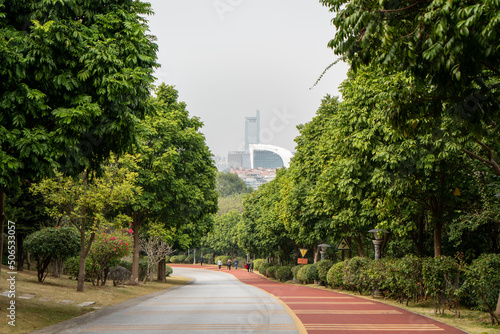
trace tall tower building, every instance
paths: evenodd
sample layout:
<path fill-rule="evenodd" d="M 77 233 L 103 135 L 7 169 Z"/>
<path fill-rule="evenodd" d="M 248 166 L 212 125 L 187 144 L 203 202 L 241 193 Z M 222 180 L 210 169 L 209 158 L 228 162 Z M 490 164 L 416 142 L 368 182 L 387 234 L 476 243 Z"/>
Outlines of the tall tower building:
<path fill-rule="evenodd" d="M 245 120 L 245 152 L 249 152 L 250 146 L 252 144 L 259 144 L 260 142 L 260 112 L 258 109 L 256 112 L 256 116 L 254 117 L 246 117 Z"/>

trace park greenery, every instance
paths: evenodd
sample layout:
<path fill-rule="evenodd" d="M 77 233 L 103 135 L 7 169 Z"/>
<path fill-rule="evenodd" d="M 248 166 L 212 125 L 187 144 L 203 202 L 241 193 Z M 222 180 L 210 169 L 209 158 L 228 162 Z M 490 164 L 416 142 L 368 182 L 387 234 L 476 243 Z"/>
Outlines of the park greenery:
<path fill-rule="evenodd" d="M 493 324 L 499 324 L 500 248 L 500 56 L 498 47 L 500 7 L 498 0 L 371 1 L 321 0 L 332 12 L 337 31 L 329 45 L 341 60 L 352 66 L 340 88 L 340 97 L 325 95 L 312 121 L 299 126 L 296 151 L 289 168 L 279 170 L 274 180 L 253 191 L 233 173 L 218 173 L 201 131 L 202 121 L 190 115 L 174 87 L 164 84 L 153 86 L 157 46 L 147 32 L 146 15 L 151 13 L 150 5 L 135 0 L 86 1 L 22 1 L 0 0 L 0 228 L 3 232 L 5 218 L 16 222 L 18 271 L 36 258 L 39 283 L 45 280 L 51 264 L 77 278 L 76 291 L 83 291 L 85 280 L 102 286 L 110 273 L 114 284 L 145 282 L 155 268 L 160 281 L 172 271 L 165 263 L 197 263 L 202 255 L 205 263 L 238 259 L 241 265 L 254 258 L 255 270 L 281 281 L 322 282 L 332 287 L 366 294 L 377 289 L 401 302 L 433 297 L 437 314 L 448 308 L 458 315 L 460 305 L 487 311 Z M 381 261 L 374 261 L 373 238 L 368 231 L 374 228 L 382 229 Z M 297 249 L 307 249 L 308 265 L 296 266 Z M 332 245 L 320 262 L 318 244 Z M 346 240 L 350 250 L 336 251 L 341 239 Z"/>

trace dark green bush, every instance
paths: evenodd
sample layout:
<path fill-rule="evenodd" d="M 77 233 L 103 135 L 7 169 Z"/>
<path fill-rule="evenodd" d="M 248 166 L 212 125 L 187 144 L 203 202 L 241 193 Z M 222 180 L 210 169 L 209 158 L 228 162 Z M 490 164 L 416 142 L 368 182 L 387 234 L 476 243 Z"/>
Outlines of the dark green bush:
<path fill-rule="evenodd" d="M 343 289 L 344 287 L 343 279 L 344 273 L 344 268 L 346 264 L 346 261 L 335 263 L 329 270 L 327 274 L 327 284 L 333 288 Z"/>
<path fill-rule="evenodd" d="M 275 278 L 282 282 L 283 282 L 293 279 L 292 268 L 291 266 L 282 266 L 284 267 L 280 267 L 276 270 L 275 277 Z"/>
<path fill-rule="evenodd" d="M 124 260 L 120 260 L 117 265 L 120 266 L 121 266 L 129 270 L 130 272 L 132 269 L 132 262 Z"/>
<path fill-rule="evenodd" d="M 65 270 L 70 276 L 75 278 L 76 279 L 78 278 L 79 270 L 79 256 L 75 256 L 70 258 L 65 261 Z M 90 259 L 86 257 L 86 263 L 85 267 L 86 273 L 85 280 L 90 280 L 90 278 L 88 274 L 90 271 L 92 264 Z"/>
<path fill-rule="evenodd" d="M 253 261 L 254 265 L 254 270 L 259 271 L 260 267 L 261 264 L 265 262 L 264 261 L 263 259 L 257 259 Z"/>
<path fill-rule="evenodd" d="M 171 267 L 167 265 L 166 266 L 166 277 L 169 277 L 173 272 L 173 271 L 172 267 Z"/>
<path fill-rule="evenodd" d="M 277 269 L 279 268 L 275 266 L 269 266 L 266 271 L 266 277 L 275 278 L 276 278 L 275 274 Z"/>
<path fill-rule="evenodd" d="M 43 282 L 48 272 L 48 266 L 52 260 L 65 260 L 78 254 L 80 250 L 80 235 L 77 229 L 73 227 L 48 227 L 30 234 L 24 241 L 23 244 L 27 251 L 29 251 L 33 257 L 37 259 L 38 282 Z"/>
<path fill-rule="evenodd" d="M 264 262 L 262 263 L 261 263 L 258 270 L 260 274 L 265 275 L 266 275 L 267 269 L 267 268 L 272 266 L 272 264 Z"/>
<path fill-rule="evenodd" d="M 465 281 L 463 287 L 463 289 L 468 295 L 473 296 L 477 303 L 478 308 L 489 313 L 492 325 L 500 324 L 498 316 L 495 315 L 496 306 L 500 290 L 500 254 L 484 254 L 472 262 L 472 263 L 465 271 Z"/>
<path fill-rule="evenodd" d="M 291 269 L 294 281 L 298 281 L 297 274 L 299 270 L 304 266 L 302 265 L 295 265 L 297 266 L 293 266 L 292 269 Z"/>
<path fill-rule="evenodd" d="M 322 282 L 327 282 L 327 274 L 329 270 L 332 266 L 333 264 L 331 260 L 322 260 L 318 262 L 317 261 L 318 274 L 319 280 L 324 281 Z"/>
<path fill-rule="evenodd" d="M 186 258 L 188 256 L 180 254 L 182 255 L 175 255 L 170 257 L 170 262 L 173 263 L 183 263 L 183 262 Z"/>
<path fill-rule="evenodd" d="M 346 263 L 344 269 L 343 283 L 345 287 L 349 290 L 353 291 L 357 291 L 361 293 L 370 291 L 370 280 L 365 269 L 367 268 L 372 260 L 365 257 L 355 257 L 345 261 Z"/>
<path fill-rule="evenodd" d="M 427 294 L 435 299 L 435 313 L 443 315 L 446 307 L 454 311 L 456 315 L 458 315 L 460 303 L 461 273 L 461 265 L 453 258 L 444 256 L 433 258 L 429 258 L 424 261 L 422 270 L 423 278 L 423 283 L 427 291 Z"/>
<path fill-rule="evenodd" d="M 319 280 L 317 265 L 315 264 L 307 264 L 302 267 L 297 273 L 297 279 L 301 282 L 305 284 L 310 284 L 314 283 L 315 280 Z"/>

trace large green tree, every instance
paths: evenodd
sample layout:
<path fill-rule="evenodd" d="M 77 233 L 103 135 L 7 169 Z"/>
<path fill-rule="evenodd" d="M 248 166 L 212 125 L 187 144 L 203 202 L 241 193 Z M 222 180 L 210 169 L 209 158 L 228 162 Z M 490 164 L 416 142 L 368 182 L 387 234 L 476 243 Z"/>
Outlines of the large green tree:
<path fill-rule="evenodd" d="M 130 217 L 119 214 L 119 210 L 139 196 L 141 189 L 134 184 L 137 174 L 130 171 L 111 159 L 106 165 L 103 175 L 90 181 L 84 173 L 75 178 L 66 177 L 59 173 L 54 177 L 45 179 L 32 186 L 32 191 L 43 195 L 49 207 L 49 214 L 54 218 L 61 221 L 70 223 L 78 229 L 80 236 L 80 246 L 79 269 L 77 291 L 83 291 L 85 275 L 85 261 L 93 244 L 97 232 L 108 225 L 120 226 L 130 221 Z"/>
<path fill-rule="evenodd" d="M 3 207 L 4 194 L 19 186 L 20 179 L 37 180 L 50 175 L 59 166 L 62 171 L 76 175 L 85 168 L 97 168 L 103 160 L 109 156 L 111 149 L 118 154 L 129 148 L 136 136 L 136 126 L 146 113 L 148 97 L 154 78 L 152 74 L 155 67 L 157 46 L 148 32 L 145 16 L 151 13 L 150 5 L 137 0 L 84 1 L 80 0 L 0 0 L 0 232 L 5 218 Z"/>
<path fill-rule="evenodd" d="M 500 3 L 495 0 L 476 1 L 472 0 L 440 0 L 424 1 L 412 0 L 390 1 L 367 0 L 361 1 L 333 0 L 320 0 L 336 14 L 333 21 L 338 31 L 328 45 L 355 69 L 367 64 L 378 66 L 387 72 L 402 71 L 411 74 L 412 80 L 405 85 L 391 88 L 389 96 L 394 104 L 387 114 L 394 123 L 404 128 L 409 118 L 419 121 L 448 117 L 448 123 L 438 130 L 420 125 L 419 131 L 433 132 L 436 137 L 452 140 L 460 145 L 463 153 L 485 164 L 493 172 L 500 175 L 498 155 L 500 151 L 498 127 L 500 123 L 500 50 L 497 45 L 500 34 Z"/>
<path fill-rule="evenodd" d="M 139 228 L 150 218 L 163 223 L 174 238 L 171 240 L 172 246 L 184 248 L 197 243 L 211 228 L 211 215 L 217 211 L 216 170 L 211 154 L 205 142 L 204 135 L 199 131 L 203 124 L 197 117 L 190 117 L 185 104 L 178 101 L 178 92 L 171 86 L 161 84 L 156 91 L 156 97 L 153 102 L 154 114 L 146 117 L 142 124 L 139 145 L 137 170 L 138 176 L 137 183 L 143 190 L 142 194 L 136 198 L 135 204 L 130 208 L 133 219 L 134 241 L 134 254 L 131 280 L 137 283 L 139 264 Z"/>

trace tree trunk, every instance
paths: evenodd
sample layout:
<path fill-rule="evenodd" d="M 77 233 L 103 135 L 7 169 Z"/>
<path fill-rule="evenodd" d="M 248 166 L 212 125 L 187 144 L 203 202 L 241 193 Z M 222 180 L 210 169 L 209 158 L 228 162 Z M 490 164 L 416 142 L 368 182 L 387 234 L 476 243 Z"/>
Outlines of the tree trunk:
<path fill-rule="evenodd" d="M 87 246 L 85 246 L 85 223 L 83 222 L 80 232 L 81 242 L 81 247 L 79 265 L 79 270 L 77 288 L 77 292 L 83 292 L 84 288 L 85 270 L 86 258 L 89 252 L 96 234 L 92 232 Z"/>
<path fill-rule="evenodd" d="M 139 282 L 139 230 L 140 224 L 139 213 L 135 212 L 133 214 L 133 226 L 132 224 L 133 232 L 133 241 L 134 245 L 133 252 L 133 259 L 131 275 L 130 283 L 133 284 L 138 284 Z"/>
<path fill-rule="evenodd" d="M 360 257 L 365 257 L 363 245 L 362 241 L 361 236 L 359 236 L 359 235 L 355 237 L 355 239 L 358 245 L 358 253 Z"/>
<path fill-rule="evenodd" d="M 4 241 L 3 235 L 5 223 L 5 217 L 6 219 L 5 212 L 5 198 L 4 189 L 0 187 L 0 263 L 3 258 L 3 248 L 4 244 L 3 239 Z M 0 267 L 0 273 L 1 271 L 1 265 Z"/>
<path fill-rule="evenodd" d="M 158 263 L 157 278 L 157 280 L 162 282 L 166 282 L 166 261 L 167 260 L 163 259 Z"/>
<path fill-rule="evenodd" d="M 499 292 L 499 296 L 496 309 L 495 314 L 495 315 L 500 316 L 500 294 Z"/>
<path fill-rule="evenodd" d="M 441 245 L 442 237 L 442 223 L 440 219 L 436 219 L 434 227 L 434 257 L 438 257 L 442 255 Z"/>

